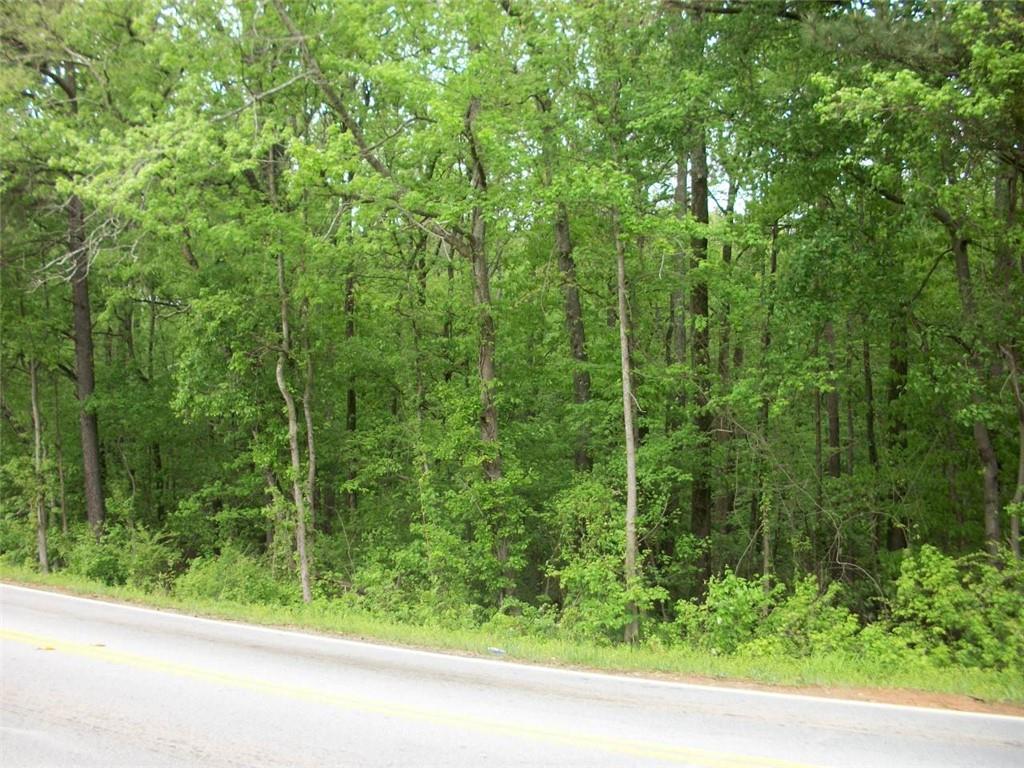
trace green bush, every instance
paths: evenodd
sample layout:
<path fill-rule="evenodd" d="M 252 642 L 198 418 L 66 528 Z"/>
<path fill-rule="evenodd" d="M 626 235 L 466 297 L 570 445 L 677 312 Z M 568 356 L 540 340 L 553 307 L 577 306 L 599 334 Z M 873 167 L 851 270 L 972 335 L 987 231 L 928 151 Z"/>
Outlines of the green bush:
<path fill-rule="evenodd" d="M 624 511 L 609 488 L 596 478 L 588 477 L 582 479 L 555 498 L 550 504 L 559 533 L 560 547 L 547 574 L 558 579 L 564 598 L 559 630 L 569 637 L 599 642 L 621 641 L 623 631 L 629 620 L 628 606 L 632 603 L 644 614 L 656 600 L 666 599 L 667 593 L 662 587 L 644 585 L 642 578 L 627 586 L 623 576 L 623 537 Z"/>
<path fill-rule="evenodd" d="M 957 664 L 970 667 L 1024 670 L 1024 565 L 1008 557 L 999 569 L 979 555 L 956 559 L 944 555 L 933 547 L 925 545 L 917 552 L 905 558 L 896 585 L 896 593 L 892 606 L 893 631 L 910 646 L 921 649 L 942 664 Z"/>
<path fill-rule="evenodd" d="M 74 527 L 66 540 L 55 541 L 58 556 L 64 561 L 71 573 L 98 580 L 109 585 L 127 585 L 146 590 L 165 589 L 169 584 L 179 555 L 168 543 L 166 535 L 152 532 L 141 526 L 111 525 L 97 539 L 86 525 Z"/>
<path fill-rule="evenodd" d="M 37 557 L 35 537 L 35 526 L 31 516 L 10 514 L 5 510 L 0 516 L 0 561 L 14 566 L 29 566 L 35 563 Z"/>
<path fill-rule="evenodd" d="M 791 593 L 784 595 L 778 590 L 774 595 L 775 603 L 763 621 L 757 625 L 755 639 L 740 650 L 750 655 L 805 657 L 822 654 L 849 652 L 855 648 L 859 625 L 857 618 L 844 606 L 838 603 L 843 591 L 840 584 L 832 583 L 823 591 L 814 575 L 807 575 L 795 582 Z"/>
<path fill-rule="evenodd" d="M 566 594 L 560 625 L 562 630 L 571 637 L 590 640 L 611 641 L 620 638 L 628 619 L 626 610 L 627 602 L 626 590 L 621 575 L 621 556 L 605 555 L 598 558 L 575 558 L 559 570 L 555 571 Z"/>
<path fill-rule="evenodd" d="M 218 555 L 199 557 L 192 561 L 188 570 L 177 579 L 174 585 L 174 595 L 184 598 L 229 601 L 239 603 L 274 605 L 283 605 L 296 602 L 299 595 L 297 584 L 286 584 L 276 580 L 267 565 L 261 561 L 245 554 L 233 547 L 227 545 Z"/>
<path fill-rule="evenodd" d="M 728 570 L 720 577 L 713 577 L 708 583 L 707 595 L 700 605 L 681 600 L 676 607 L 676 624 L 682 636 L 692 642 L 717 654 L 733 654 L 741 646 L 754 640 L 759 626 L 774 606 L 779 588 L 768 589 L 762 579 L 748 580 Z"/>
<path fill-rule="evenodd" d="M 139 525 L 127 530 L 127 538 L 121 556 L 122 567 L 127 576 L 126 580 L 128 585 L 150 591 L 167 589 L 171 583 L 174 569 L 179 559 L 179 554 L 168 542 L 168 536 L 164 533 L 153 533 Z"/>
<path fill-rule="evenodd" d="M 510 637 L 533 637 L 550 639 L 556 637 L 558 632 L 558 615 L 555 606 L 549 601 L 536 606 L 519 601 L 513 598 L 508 598 L 502 607 L 483 625 L 483 629 L 496 635 L 502 635 Z"/>
<path fill-rule="evenodd" d="M 913 646 L 904 636 L 894 633 L 892 628 L 887 622 L 878 621 L 863 627 L 857 636 L 850 655 L 870 660 L 875 669 L 897 669 L 906 672 L 914 668 L 921 669 L 937 667 L 935 660 L 920 649 Z"/>
<path fill-rule="evenodd" d="M 69 572 L 84 577 L 97 580 L 109 585 L 121 585 L 127 583 L 127 573 L 121 558 L 121 528 L 111 528 L 98 540 L 85 525 L 75 527 L 71 533 L 67 546 L 65 557 Z"/>
<path fill-rule="evenodd" d="M 36 474 L 30 459 L 24 456 L 16 456 L 0 466 L 0 560 L 11 565 L 28 566 L 37 563 L 35 531 L 34 501 L 43 489 L 40 476 Z"/>
<path fill-rule="evenodd" d="M 859 620 L 840 602 L 842 587 L 834 583 L 822 592 L 816 577 L 808 575 L 796 581 L 791 592 L 781 585 L 769 588 L 763 578 L 748 580 L 727 570 L 724 576 L 710 579 L 707 595 L 703 603 L 680 601 L 677 605 L 674 625 L 678 636 L 715 654 L 732 654 L 755 657 L 772 656 L 807 657 L 811 655 L 852 652 L 857 646 Z"/>

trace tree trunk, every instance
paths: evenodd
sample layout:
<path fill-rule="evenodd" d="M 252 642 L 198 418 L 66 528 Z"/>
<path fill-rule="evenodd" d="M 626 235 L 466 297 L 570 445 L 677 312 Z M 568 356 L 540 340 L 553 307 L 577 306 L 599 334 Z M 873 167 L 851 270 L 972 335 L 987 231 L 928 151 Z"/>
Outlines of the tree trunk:
<path fill-rule="evenodd" d="M 67 534 L 68 530 L 68 525 L 66 503 L 66 492 L 63 459 L 63 447 L 60 410 L 58 377 L 54 375 L 53 382 L 54 406 L 54 424 L 55 454 L 59 494 L 59 503 L 62 533 Z"/>
<path fill-rule="evenodd" d="M 865 399 L 865 432 L 867 444 L 869 462 L 873 469 L 878 470 L 879 462 L 876 434 L 873 380 L 870 353 L 870 343 L 865 336 L 862 350 Z"/>
<path fill-rule="evenodd" d="M 47 538 L 47 517 L 45 499 L 45 489 L 46 485 L 43 469 L 43 449 L 42 426 L 39 403 L 38 370 L 39 365 L 37 360 L 31 359 L 28 364 L 30 384 L 30 400 L 33 431 L 33 465 L 34 475 L 33 496 L 38 562 L 42 573 L 49 573 Z"/>
<path fill-rule="evenodd" d="M 562 281 L 565 321 L 571 354 L 575 363 L 573 371 L 573 393 L 574 403 L 579 406 L 589 402 L 591 397 L 591 378 L 587 368 L 588 358 L 584 325 L 567 208 L 564 203 L 558 202 L 555 214 L 555 244 Z M 553 157 L 557 145 L 551 120 L 552 99 L 550 94 L 536 98 L 544 121 L 542 129 L 543 138 L 541 163 L 544 184 L 549 188 L 553 181 Z M 585 425 L 576 436 L 576 443 L 574 451 L 574 464 L 577 471 L 590 471 L 593 462 L 589 452 L 589 430 Z"/>
<path fill-rule="evenodd" d="M 281 341 L 275 373 L 277 385 L 285 403 L 287 414 L 293 500 L 296 508 L 296 544 L 299 561 L 300 578 L 303 601 L 309 603 L 312 598 L 311 592 L 309 560 L 306 547 L 306 508 L 302 485 L 302 474 L 298 432 L 298 421 L 295 403 L 285 377 L 285 369 L 290 353 L 290 333 L 288 315 L 288 295 L 285 282 L 284 261 L 283 254 L 279 252 L 277 256 L 277 269 L 281 319 Z"/>
<path fill-rule="evenodd" d="M 314 374 L 314 367 L 307 332 L 304 351 L 306 355 L 304 385 L 302 403 L 306 434 L 307 454 L 307 465 L 306 492 L 309 508 L 309 517 L 311 529 L 316 531 L 317 511 L 317 500 L 316 483 L 317 469 L 313 412 Z"/>
<path fill-rule="evenodd" d="M 1024 385 L 1021 380 L 1020 366 L 1015 351 L 1010 347 L 1004 347 L 1002 351 L 1007 359 L 1010 372 L 1010 379 L 1015 400 L 1018 419 L 1018 455 L 1016 484 L 1010 507 L 1010 544 L 1013 555 L 1017 559 L 1021 559 L 1020 518 L 1024 505 Z"/>
<path fill-rule="evenodd" d="M 761 533 L 762 555 L 762 574 L 766 591 L 770 587 L 773 557 L 772 544 L 771 510 L 770 505 L 765 504 L 763 499 L 766 483 L 766 475 L 763 458 L 758 461 L 758 483 L 752 494 L 752 515 L 757 522 Z M 761 351 L 762 367 L 766 367 L 768 354 L 771 348 L 772 334 L 771 322 L 774 314 L 774 281 L 778 265 L 778 221 L 771 226 L 767 273 L 762 272 L 762 299 L 766 306 L 765 320 L 761 340 Z M 762 396 L 758 422 L 761 437 L 766 443 L 770 408 L 767 396 Z"/>
<path fill-rule="evenodd" d="M 484 478 L 488 483 L 502 478 L 502 462 L 498 439 L 498 415 L 495 398 L 496 374 L 495 352 L 496 334 L 492 310 L 489 272 L 486 255 L 486 223 L 482 206 L 474 205 L 471 212 L 469 251 L 473 278 L 474 298 L 478 322 L 478 375 L 480 387 L 480 416 L 479 431 L 485 454 L 483 465 Z M 486 175 L 475 136 L 475 122 L 481 107 L 480 99 L 474 96 L 470 101 L 464 120 L 464 132 L 470 143 L 471 166 L 471 185 L 476 195 L 483 196 L 487 189 Z M 514 589 L 514 575 L 507 565 L 510 552 L 510 544 L 507 532 L 501 529 L 499 514 L 495 556 L 503 572 L 504 583 L 498 593 L 498 601 L 501 605 Z"/>
<path fill-rule="evenodd" d="M 715 499 L 716 513 L 719 521 L 726 521 L 735 507 L 735 487 L 736 457 L 732 442 L 734 438 L 733 427 L 724 412 L 717 417 L 718 426 L 716 432 L 718 442 L 724 446 L 724 465 L 722 469 L 721 476 L 725 484 Z M 717 365 L 719 384 L 724 390 L 728 390 L 731 373 L 730 368 L 730 358 L 731 334 L 729 301 L 722 301 L 721 319 L 719 323 L 720 335 Z M 727 200 L 725 215 L 727 223 L 731 225 L 738 191 L 734 180 L 730 178 L 728 183 Z M 722 260 L 726 270 L 731 270 L 733 246 L 730 239 L 722 242 Z"/>
<path fill-rule="evenodd" d="M 94 535 L 100 535 L 105 516 L 101 454 L 97 416 L 90 402 L 95 386 L 91 310 L 88 284 L 89 256 L 85 239 L 83 206 L 77 195 L 72 195 L 69 205 L 69 243 L 73 267 L 71 280 L 72 286 L 76 390 L 80 408 L 79 420 L 82 449 L 83 476 L 87 518 Z"/>
<path fill-rule="evenodd" d="M 634 421 L 634 401 L 630 360 L 629 322 L 626 281 L 624 246 L 619 230 L 618 211 L 612 213 L 617 263 L 617 289 L 620 347 L 620 360 L 624 415 L 624 430 L 626 453 L 627 482 L 625 530 L 625 564 L 624 572 L 627 588 L 634 587 L 637 577 L 637 533 L 636 529 L 637 511 L 636 436 Z M 638 608 L 634 601 L 628 604 L 629 619 L 624 632 L 624 642 L 632 643 L 638 639 Z"/>
<path fill-rule="evenodd" d="M 871 361 L 870 344 L 865 329 L 865 336 L 862 343 L 862 356 L 864 387 L 865 411 L 865 433 L 867 445 L 869 463 L 875 480 L 872 485 L 871 497 L 872 501 L 869 512 L 870 538 L 873 556 L 877 557 L 879 541 L 879 516 L 877 510 L 877 499 L 875 490 L 879 468 L 879 458 L 876 433 L 876 419 L 874 399 L 873 376 Z"/>
<path fill-rule="evenodd" d="M 900 401 L 906 388 L 909 369 L 907 345 L 908 347 L 907 311 L 905 307 L 900 306 L 893 321 L 890 342 L 889 377 L 887 394 L 888 426 L 888 440 L 890 452 L 897 455 L 889 462 L 894 466 L 901 466 L 905 459 L 903 455 L 907 446 L 906 427 L 902 414 L 902 405 Z M 905 524 L 897 512 L 890 515 L 887 523 L 886 544 L 888 551 L 895 551 L 906 548 L 908 544 Z M 902 505 L 906 492 L 905 482 L 899 477 L 894 484 L 892 501 L 897 508 Z"/>
<path fill-rule="evenodd" d="M 722 302 L 721 317 L 719 321 L 720 335 L 717 366 L 719 378 L 723 384 L 728 382 L 730 374 L 730 353 L 731 341 L 730 306 L 727 299 Z M 734 180 L 730 178 L 727 189 L 727 204 L 724 213 L 727 225 L 732 223 L 738 191 Z M 732 265 L 733 243 L 727 239 L 722 242 L 722 261 L 728 275 L 731 271 Z"/>
<path fill-rule="evenodd" d="M 89 402 L 95 387 L 94 361 L 91 310 L 88 284 L 89 256 L 85 233 L 84 209 L 80 198 L 72 194 L 68 206 L 68 228 L 69 250 L 72 267 L 71 278 L 72 290 L 76 391 L 80 408 L 79 420 L 82 452 L 83 474 L 87 519 L 95 536 L 100 534 L 105 516 L 105 504 L 103 488 L 102 460 L 97 417 Z M 73 115 L 78 113 L 78 93 L 74 65 L 67 67 L 66 80 L 70 111 Z"/>
<path fill-rule="evenodd" d="M 815 443 L 815 464 L 816 498 L 819 508 L 822 504 L 823 469 L 824 461 L 822 430 L 822 393 L 820 387 L 816 386 L 814 392 L 814 421 Z M 817 343 L 814 351 L 817 356 Z"/>
<path fill-rule="evenodd" d="M 680 248 L 674 253 L 675 265 L 673 287 L 670 294 L 668 327 L 666 333 L 666 365 L 681 365 L 686 363 L 687 342 L 686 333 L 686 306 L 684 289 L 687 269 L 686 254 L 684 248 Z M 689 212 L 689 199 L 687 191 L 688 158 L 681 154 L 677 161 L 676 185 L 674 193 L 675 213 L 677 219 L 684 220 Z M 676 405 L 680 410 L 685 407 L 686 394 L 685 387 L 680 386 L 676 399 Z M 678 426 L 670 410 L 669 429 L 673 432 Z"/>
<path fill-rule="evenodd" d="M 354 314 L 355 310 L 354 286 L 355 282 L 354 276 L 350 273 L 346 280 L 345 306 L 346 322 L 346 340 L 351 342 L 355 334 Z M 350 439 L 354 439 L 357 426 L 357 393 L 351 380 L 346 392 L 346 429 Z M 350 513 L 354 513 L 358 505 L 358 494 L 352 486 L 356 478 L 356 468 L 354 464 L 348 470 L 349 489 L 346 494 L 347 507 Z"/>
<path fill-rule="evenodd" d="M 591 387 L 590 373 L 585 369 L 588 360 L 582 312 L 567 211 L 563 204 L 559 204 L 555 224 L 555 236 L 559 267 L 561 272 L 565 297 L 565 318 L 572 356 L 576 364 L 573 373 L 574 402 L 579 406 L 589 402 Z M 574 455 L 575 468 L 579 471 L 589 471 L 592 467 L 592 459 L 589 454 L 589 431 L 585 427 L 577 437 L 577 443 Z"/>
<path fill-rule="evenodd" d="M 847 336 L 845 347 L 845 375 L 848 383 L 845 409 L 846 419 L 846 472 L 850 475 L 854 474 L 855 454 L 855 437 L 854 426 L 855 418 L 853 384 L 854 379 L 853 372 L 853 353 L 851 343 L 853 332 L 852 325 L 848 318 L 846 326 Z"/>
<path fill-rule="evenodd" d="M 713 415 L 710 409 L 710 361 L 708 321 L 709 317 L 709 301 L 707 281 L 702 279 L 696 281 L 691 289 L 690 312 L 693 322 L 691 358 L 695 388 L 695 407 L 694 424 L 698 440 L 691 492 L 691 531 L 703 544 L 699 567 L 702 591 L 711 575 L 711 561 L 710 544 L 712 497 L 710 481 L 711 450 L 713 442 Z M 709 223 L 708 199 L 708 176 L 706 140 L 703 131 L 691 156 L 691 211 L 694 218 L 701 226 Z M 691 240 L 691 269 L 696 271 L 707 258 L 708 238 L 703 235 Z"/>
<path fill-rule="evenodd" d="M 1019 172 L 1017 168 L 1009 164 L 1003 164 L 996 179 L 995 194 L 995 210 L 1006 226 L 1000 233 L 995 251 L 995 276 L 1000 287 L 1000 297 L 1006 312 L 1013 316 L 1015 301 L 1012 286 L 1024 279 L 1024 251 L 1021 256 L 1019 271 L 1013 257 L 1014 250 L 1009 235 L 1017 225 Z M 1018 463 L 1015 489 L 1010 506 L 1010 546 L 1014 557 L 1019 560 L 1021 556 L 1020 519 L 1024 502 L 1024 394 L 1022 390 L 1020 367 L 1020 347 L 1017 339 L 1012 338 L 1001 346 L 1001 351 L 1008 364 L 1018 417 Z"/>
<path fill-rule="evenodd" d="M 684 369 L 687 361 L 686 294 L 687 254 L 686 249 L 681 243 L 672 254 L 672 286 L 669 297 L 668 320 L 665 332 L 665 364 L 679 372 L 674 395 L 668 398 L 665 411 L 665 433 L 670 436 L 677 432 L 683 424 L 687 402 L 687 387 Z M 664 518 L 669 523 L 659 544 L 662 548 L 661 555 L 670 558 L 674 556 L 677 537 L 688 529 L 684 524 L 683 512 L 690 502 L 685 496 L 687 488 L 685 481 L 677 479 L 670 486 Z M 686 153 L 680 152 L 676 161 L 676 179 L 674 194 L 674 212 L 676 220 L 683 221 L 689 214 L 688 177 L 689 160 Z"/>
<path fill-rule="evenodd" d="M 823 334 L 827 349 L 826 354 L 828 363 L 830 386 L 825 396 L 828 427 L 828 456 L 827 463 L 829 477 L 838 478 L 841 474 L 841 454 L 839 390 L 836 378 L 835 347 L 835 336 L 832 321 L 827 321 L 824 327 Z"/>
<path fill-rule="evenodd" d="M 998 458 L 987 425 L 980 419 L 976 419 L 971 427 L 982 471 L 983 484 L 985 547 L 993 558 L 997 556 L 1000 543 L 1000 502 Z M 954 257 L 958 287 L 965 319 L 974 336 L 977 332 L 977 313 L 968 256 L 968 241 L 959 235 L 955 228 L 949 228 L 951 247 Z M 978 349 L 979 339 L 971 338 L 970 362 L 978 378 L 978 385 L 983 387 L 987 379 L 987 371 Z M 983 397 L 975 390 L 972 394 L 972 403 L 977 406 L 983 406 Z"/>

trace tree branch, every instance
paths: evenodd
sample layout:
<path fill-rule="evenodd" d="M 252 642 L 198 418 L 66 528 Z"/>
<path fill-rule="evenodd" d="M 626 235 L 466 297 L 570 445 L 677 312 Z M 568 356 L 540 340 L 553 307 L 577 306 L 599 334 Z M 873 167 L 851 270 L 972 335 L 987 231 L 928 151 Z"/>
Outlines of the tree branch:
<path fill-rule="evenodd" d="M 330 83 L 324 74 L 316 58 L 308 47 L 305 36 L 300 31 L 286 11 L 280 0 L 272 0 L 279 17 L 291 36 L 295 39 L 301 56 L 313 80 L 317 84 L 329 106 L 339 117 L 352 136 L 364 160 L 379 174 L 389 180 L 392 176 L 391 171 L 374 152 L 368 143 L 360 126 L 348 109 L 339 93 Z"/>

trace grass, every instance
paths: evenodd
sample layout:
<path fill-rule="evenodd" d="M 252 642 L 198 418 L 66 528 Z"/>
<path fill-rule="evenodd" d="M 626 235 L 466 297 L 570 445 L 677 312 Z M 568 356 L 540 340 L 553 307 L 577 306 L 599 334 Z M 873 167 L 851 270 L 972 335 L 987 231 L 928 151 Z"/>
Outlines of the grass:
<path fill-rule="evenodd" d="M 971 702 L 1024 706 L 1024 680 L 1012 673 L 970 668 L 938 668 L 924 665 L 900 666 L 881 660 L 834 655 L 803 658 L 750 658 L 714 655 L 691 647 L 609 646 L 563 639 L 540 638 L 476 629 L 456 629 L 398 623 L 326 601 L 283 606 L 274 606 L 185 599 L 167 593 L 149 592 L 126 586 L 114 586 L 66 573 L 43 575 L 33 570 L 0 562 L 0 578 L 8 582 L 47 587 L 75 594 L 177 611 L 185 614 L 272 626 L 300 629 L 383 643 L 487 657 L 496 646 L 504 651 L 503 658 L 523 662 L 627 674 L 679 678 L 696 682 L 750 684 L 809 689 L 807 693 L 832 694 L 837 688 L 858 698 L 938 704 L 957 707 L 969 706 Z M 947 695 L 946 699 L 936 700 L 920 694 Z M 951 702 L 948 696 L 970 698 Z"/>

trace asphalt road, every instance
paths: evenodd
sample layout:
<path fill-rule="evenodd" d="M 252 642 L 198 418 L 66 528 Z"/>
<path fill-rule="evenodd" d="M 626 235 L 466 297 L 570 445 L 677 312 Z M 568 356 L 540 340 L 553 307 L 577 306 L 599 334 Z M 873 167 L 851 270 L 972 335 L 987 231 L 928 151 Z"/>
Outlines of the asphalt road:
<path fill-rule="evenodd" d="M 0 760 L 2 766 L 132 766 L 445 766 L 649 766 L 672 765 L 751 768 L 795 768 L 799 766 L 1024 766 L 1024 719 L 680 684 L 528 666 L 509 661 L 457 657 L 189 617 L 3 585 L 0 589 Z"/>

